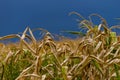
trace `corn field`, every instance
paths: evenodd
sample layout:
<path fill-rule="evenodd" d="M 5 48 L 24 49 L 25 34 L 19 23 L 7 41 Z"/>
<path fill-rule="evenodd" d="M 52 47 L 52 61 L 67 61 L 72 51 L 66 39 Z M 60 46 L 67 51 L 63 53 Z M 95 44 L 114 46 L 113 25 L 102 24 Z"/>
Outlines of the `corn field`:
<path fill-rule="evenodd" d="M 53 35 L 49 32 L 46 30 L 40 28 L 36 29 L 39 30 L 43 32 L 44 34 L 42 39 L 41 40 L 37 40 L 34 36 L 33 31 L 28 27 L 26 28 L 22 34 L 13 34 L 1 37 L 0 38 L 1 42 L 3 40 L 14 38 L 18 38 L 19 42 L 15 43 L 3 44 L 5 43 L 0 43 L 0 80 L 120 80 L 120 37 L 119 37 L 115 34 L 117 33 L 112 31 L 113 28 L 118 28 L 118 26 L 113 26 L 109 28 L 106 23 L 105 19 L 98 15 L 94 14 L 90 15 L 92 16 L 96 16 L 100 17 L 101 21 L 102 22 L 98 25 L 93 25 L 93 24 L 90 20 L 84 19 L 82 16 L 82 20 L 78 23 L 81 24 L 81 27 L 86 29 L 86 33 L 84 34 L 86 35 L 81 38 L 77 39 L 68 39 L 66 38 L 59 41 L 55 40 Z M 81 15 L 75 12 L 72 12 L 72 14 L 75 14 L 81 17 Z"/>

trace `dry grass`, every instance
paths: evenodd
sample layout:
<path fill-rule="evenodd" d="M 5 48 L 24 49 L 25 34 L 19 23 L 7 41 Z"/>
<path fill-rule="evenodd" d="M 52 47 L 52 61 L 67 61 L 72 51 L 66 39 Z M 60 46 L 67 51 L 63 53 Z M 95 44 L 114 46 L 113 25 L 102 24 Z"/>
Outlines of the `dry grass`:
<path fill-rule="evenodd" d="M 4 37 L 0 37 L 0 40 L 3 40 L 13 38 L 19 38 L 20 41 L 17 43 L 13 43 L 5 45 L 6 44 L 0 43 L 0 79 L 3 80 L 120 80 L 120 42 L 116 35 L 115 36 L 115 32 L 113 32 L 106 26 L 106 22 L 103 21 L 105 21 L 102 17 L 102 22 L 101 24 L 97 26 L 93 26 L 89 20 L 82 20 L 81 23 L 84 28 L 87 28 L 87 33 L 85 34 L 87 35 L 82 38 L 74 40 L 70 39 L 64 39 L 60 41 L 56 41 L 54 40 L 52 35 L 47 31 L 39 28 L 40 31 L 41 29 L 44 33 L 44 37 L 39 41 L 36 40 L 32 31 L 28 26 L 22 34 L 22 35 L 18 34 L 14 34 L 5 36 Z M 29 42 L 25 40 L 29 38 Z M 100 29 L 103 28 L 102 30 Z"/>

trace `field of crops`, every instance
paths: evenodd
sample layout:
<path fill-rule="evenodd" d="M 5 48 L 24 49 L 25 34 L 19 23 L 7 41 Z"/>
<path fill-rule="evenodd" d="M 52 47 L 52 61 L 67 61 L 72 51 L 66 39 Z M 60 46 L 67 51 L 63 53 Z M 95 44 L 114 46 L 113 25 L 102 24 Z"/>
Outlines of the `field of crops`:
<path fill-rule="evenodd" d="M 102 22 L 98 25 L 93 25 L 93 23 L 89 20 L 84 19 L 80 14 L 73 12 L 75 14 L 81 17 L 83 19 L 79 22 L 81 25 L 81 27 L 86 29 L 86 32 L 84 36 L 80 38 L 76 39 L 70 39 L 64 38 L 58 41 L 54 39 L 54 37 L 51 33 L 46 30 L 40 28 L 36 29 L 39 30 L 43 32 L 43 37 L 41 40 L 37 40 L 34 36 L 33 31 L 28 27 L 26 28 L 22 34 L 13 34 L 1 37 L 0 36 L 0 40 L 4 40 L 14 38 L 18 38 L 19 42 L 15 43 L 3 44 L 5 43 L 0 43 L 0 80 L 120 80 L 120 39 L 117 35 L 116 37 L 116 32 L 111 31 L 114 28 L 119 28 L 119 26 L 113 26 L 108 28 L 107 24 L 105 20 L 105 19 L 98 15 L 94 14 L 90 15 L 100 17 L 101 21 Z M 68 33 L 77 34 L 79 35 L 79 32 L 68 31 L 70 32 Z"/>

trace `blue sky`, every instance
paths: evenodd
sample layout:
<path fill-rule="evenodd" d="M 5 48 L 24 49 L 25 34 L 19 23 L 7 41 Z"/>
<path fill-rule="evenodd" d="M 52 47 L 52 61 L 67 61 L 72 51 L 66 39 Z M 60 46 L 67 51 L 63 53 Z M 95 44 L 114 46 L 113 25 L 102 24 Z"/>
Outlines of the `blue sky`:
<path fill-rule="evenodd" d="M 40 27 L 46 29 L 52 33 L 54 33 L 59 34 L 61 31 L 66 30 L 79 30 L 76 21 L 77 17 L 73 15 L 72 16 L 68 16 L 69 13 L 73 11 L 79 12 L 82 15 L 87 18 L 90 14 L 95 13 L 97 13 L 104 17 L 107 21 L 110 26 L 113 25 L 119 24 L 120 21 L 115 19 L 120 17 L 120 12 L 119 7 L 120 9 L 119 3 L 120 5 L 120 0 L 0 0 L 0 36 L 4 36 L 4 35 L 17 33 L 19 32 L 23 32 L 26 27 L 28 26 L 33 29 L 33 28 L 37 28 Z M 117 30 L 118 32 L 120 31 L 118 30 Z"/>

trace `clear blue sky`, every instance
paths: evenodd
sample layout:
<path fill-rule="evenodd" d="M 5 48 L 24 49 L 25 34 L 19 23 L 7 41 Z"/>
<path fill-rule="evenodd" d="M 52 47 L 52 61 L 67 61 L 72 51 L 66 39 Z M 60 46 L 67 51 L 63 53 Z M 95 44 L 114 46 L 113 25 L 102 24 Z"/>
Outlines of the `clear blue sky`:
<path fill-rule="evenodd" d="M 119 18 L 120 16 L 120 0 L 0 0 L 0 36 L 21 32 L 23 32 L 26 27 L 28 26 L 33 29 L 33 28 L 37 28 L 40 27 L 46 29 L 52 33 L 56 33 L 57 35 L 60 31 L 67 30 L 78 30 L 78 27 L 76 21 L 74 21 L 78 18 L 74 16 L 68 16 L 69 12 L 75 11 L 80 13 L 82 15 L 87 18 L 90 14 L 95 13 L 97 13 L 104 17 L 108 22 L 109 25 L 114 25 L 119 23 L 120 21 L 118 20 L 113 19 L 115 18 Z"/>

